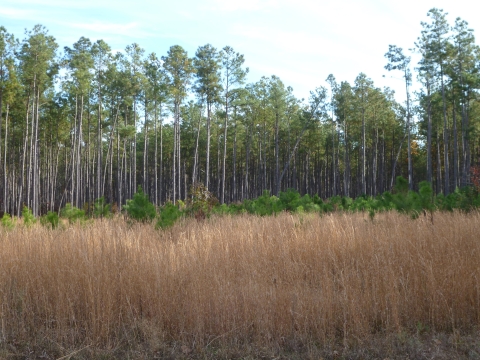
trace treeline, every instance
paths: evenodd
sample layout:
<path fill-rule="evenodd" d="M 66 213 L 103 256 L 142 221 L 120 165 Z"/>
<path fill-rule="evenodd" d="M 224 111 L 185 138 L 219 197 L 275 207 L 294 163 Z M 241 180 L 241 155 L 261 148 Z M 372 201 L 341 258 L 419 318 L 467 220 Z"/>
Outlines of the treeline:
<path fill-rule="evenodd" d="M 245 57 L 228 46 L 219 50 L 208 44 L 200 46 L 192 58 L 180 45 L 172 46 L 164 56 L 148 54 L 136 43 L 127 46 L 124 53 L 114 53 L 104 40 L 93 42 L 83 37 L 60 53 L 55 39 L 44 26 L 36 25 L 21 41 L 0 26 L 0 210 L 19 216 L 26 205 L 35 216 L 63 208 L 68 203 L 75 207 L 89 209 L 100 197 L 119 208 L 132 198 L 139 185 L 156 206 L 187 199 L 191 186 L 201 183 L 223 203 L 232 203 L 260 197 L 266 190 L 274 196 L 293 188 L 301 194 L 317 194 L 320 198 L 374 196 L 392 189 L 396 176 L 407 177 L 410 189 L 417 189 L 419 181 L 428 180 L 435 192 L 447 195 L 456 189 L 471 184 L 471 167 L 479 162 L 479 125 L 480 51 L 466 22 L 458 18 L 451 27 L 443 10 L 431 9 L 415 46 L 422 59 L 418 64 L 410 64 L 410 58 L 400 48 L 391 45 L 386 54 L 386 70 L 397 70 L 405 82 L 407 101 L 403 105 L 396 102 L 391 89 L 380 89 L 362 72 L 352 84 L 345 81 L 338 84 L 332 74 L 305 101 L 295 98 L 292 89 L 275 76 L 263 77 L 258 82 L 246 84 Z M 414 74 L 423 86 L 419 93 L 412 93 L 410 86 Z"/>

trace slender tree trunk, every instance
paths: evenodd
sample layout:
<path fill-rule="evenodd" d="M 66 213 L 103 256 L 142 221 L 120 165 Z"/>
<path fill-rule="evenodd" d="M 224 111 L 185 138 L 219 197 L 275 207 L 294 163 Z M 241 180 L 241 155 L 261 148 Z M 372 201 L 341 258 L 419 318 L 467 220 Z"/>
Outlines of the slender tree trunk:
<path fill-rule="evenodd" d="M 147 175 L 148 177 L 148 117 L 147 104 L 147 100 L 145 96 L 145 109 L 144 138 L 144 144 L 143 165 L 143 186 L 144 192 L 148 194 L 149 192 Z"/>
<path fill-rule="evenodd" d="M 275 118 L 275 195 L 278 196 L 280 191 L 280 175 L 279 170 L 280 172 L 279 155 L 279 116 L 278 111 L 276 111 Z"/>
<path fill-rule="evenodd" d="M 180 107 L 178 112 L 177 131 L 177 154 L 178 160 L 177 158 L 178 174 L 178 200 L 182 199 L 181 186 L 182 182 L 181 171 L 181 137 L 180 116 Z"/>
<path fill-rule="evenodd" d="M 34 145 L 33 140 L 34 142 L 35 126 L 35 118 L 36 98 L 36 94 L 35 79 L 34 84 L 32 91 L 33 91 L 32 102 L 31 127 L 28 162 L 27 175 L 27 197 L 26 199 L 27 203 L 27 207 L 32 208 L 32 200 L 31 196 L 33 176 L 33 169 L 34 163 L 33 159 L 34 155 Z"/>
<path fill-rule="evenodd" d="M 162 198 L 164 191 L 163 167 L 163 120 L 161 112 L 161 106 L 160 108 L 160 175 L 159 173 L 160 181 L 160 191 L 159 189 L 160 195 L 160 202 L 159 206 L 162 202 Z"/>
<path fill-rule="evenodd" d="M 78 123 L 78 133 L 77 140 L 78 138 L 77 152 L 76 171 L 77 176 L 76 179 L 76 190 L 77 188 L 76 195 L 75 206 L 81 207 L 80 200 L 81 202 L 82 188 L 82 159 L 81 155 L 82 151 L 81 152 L 83 142 L 82 137 L 82 130 L 83 108 L 83 94 L 80 98 L 79 120 Z"/>
<path fill-rule="evenodd" d="M 155 141 L 154 162 L 154 200 L 155 206 L 159 206 L 158 187 L 158 137 L 157 124 L 158 120 L 157 115 L 157 100 L 155 97 L 154 104 L 154 133 Z"/>
<path fill-rule="evenodd" d="M 2 189 L 6 189 L 7 183 L 6 185 L 5 168 L 6 168 L 5 163 L 3 164 L 1 163 L 2 159 L 2 138 L 3 108 L 3 88 L 0 86 L 0 171 L 4 171 L 0 175 L 2 179 L 2 183 L 0 183 L 0 190 Z M 6 195 L 5 195 L 3 199 L 4 208 L 4 212 L 6 212 L 6 204 L 7 200 Z M 7 105 L 7 110 L 6 108 L 7 115 L 8 117 L 8 103 Z M 3 82 L 3 73 L 2 76 L 0 80 Z M 6 151 L 6 147 L 5 145 L 5 149 Z M 6 194 L 6 190 L 5 193 Z"/>
<path fill-rule="evenodd" d="M 231 200 L 236 201 L 238 200 L 238 195 L 236 178 L 237 156 L 237 133 L 236 112 L 236 106 L 234 109 L 234 116 L 235 120 L 234 127 L 233 151 L 233 173 L 232 182 L 233 180 L 232 188 L 232 192 L 233 192 Z"/>
<path fill-rule="evenodd" d="M 5 126 L 4 149 L 3 170 L 3 175 L 4 197 L 4 210 L 2 210 L 6 213 L 8 209 L 7 204 L 7 191 L 8 187 L 7 176 L 7 150 L 8 128 L 9 105 L 10 104 L 7 104 L 6 107 Z M 13 213 L 13 208 L 9 210 Z M 1 123 L 0 125 L 0 131 L 1 129 Z M 1 153 L 0 151 L 0 155 L 1 157 Z M 0 108 L 1 110 L 1 105 Z M 1 113 L 0 116 L 1 118 Z"/>
<path fill-rule="evenodd" d="M 396 168 L 398 160 L 400 156 L 402 147 L 405 140 L 408 136 L 408 131 L 407 131 L 401 141 L 400 144 L 397 154 L 392 167 L 392 175 L 390 183 L 390 188 L 393 188 L 394 183 L 395 179 Z"/>
<path fill-rule="evenodd" d="M 436 140 L 437 146 L 437 192 L 443 192 L 444 190 L 442 184 L 442 174 L 441 170 L 442 168 L 441 159 L 440 142 L 438 134 L 438 130 L 437 132 Z"/>
<path fill-rule="evenodd" d="M 96 176 L 95 196 L 98 200 L 102 195 L 101 184 L 102 165 L 103 161 L 102 154 L 103 156 L 102 145 L 102 110 L 102 95 L 101 91 L 100 80 L 98 80 L 98 106 L 97 129 L 97 167 L 96 172 L 97 178 Z"/>
<path fill-rule="evenodd" d="M 226 111 L 225 117 L 224 128 L 223 159 L 222 164 L 222 178 L 221 183 L 222 181 L 221 196 L 221 204 L 225 203 L 225 185 L 226 167 L 227 145 L 227 136 L 228 114 L 228 94 L 226 97 L 225 103 L 226 103 L 225 107 Z"/>
<path fill-rule="evenodd" d="M 442 97 L 443 107 L 444 129 L 444 179 L 445 183 L 444 190 L 446 196 L 450 193 L 450 181 L 449 174 L 450 176 L 449 155 L 449 146 L 448 148 L 449 137 L 447 123 L 447 113 L 446 108 L 445 91 L 443 73 L 443 68 L 441 65 L 441 77 Z"/>
<path fill-rule="evenodd" d="M 206 163 L 205 182 L 205 186 L 209 191 L 209 184 L 210 164 L 210 148 L 211 128 L 210 122 L 211 120 L 211 110 L 210 106 L 211 106 L 207 101 L 207 135 L 206 156 Z"/>
<path fill-rule="evenodd" d="M 454 97 L 452 112 L 453 112 L 452 116 L 453 122 L 453 148 L 454 146 L 453 153 L 454 157 L 453 162 L 453 181 L 455 189 L 459 185 L 458 178 L 459 163 L 458 160 L 458 136 L 457 131 L 456 110 L 456 106 L 455 99 Z"/>
<path fill-rule="evenodd" d="M 408 176 L 409 190 L 413 190 L 413 170 L 411 150 L 411 128 L 410 124 L 411 120 L 410 109 L 410 100 L 408 82 L 407 67 L 405 67 L 405 78 L 407 106 L 407 139 L 408 145 L 407 143 L 408 171 Z"/>
<path fill-rule="evenodd" d="M 199 138 L 201 126 L 201 119 L 202 115 L 200 110 L 198 123 L 197 128 L 197 133 L 195 147 L 194 158 L 194 162 L 192 180 L 193 186 L 195 186 L 197 182 L 197 178 L 198 176 L 197 172 L 198 164 L 198 154 L 199 142 Z"/>
<path fill-rule="evenodd" d="M 173 153 L 173 204 L 177 203 L 176 202 L 176 169 L 177 147 L 177 135 L 178 113 L 179 112 L 178 105 L 178 101 L 176 101 L 174 105 L 174 132 Z"/>
<path fill-rule="evenodd" d="M 39 216 L 39 204 L 40 176 L 40 158 L 39 135 L 39 119 L 40 113 L 39 114 L 40 101 L 40 88 L 41 87 L 37 86 L 35 118 L 34 146 L 34 150 L 33 185 L 33 198 L 32 211 L 34 216 Z"/>
<path fill-rule="evenodd" d="M 432 116 L 430 86 L 429 80 L 427 77 L 427 100 L 428 104 L 427 115 L 428 119 L 427 132 L 427 182 L 432 183 L 433 170 L 432 161 Z"/>
<path fill-rule="evenodd" d="M 347 124 L 345 116 L 344 119 L 344 134 L 345 142 L 344 161 L 345 165 L 344 174 L 344 188 L 345 194 L 344 193 L 345 198 L 350 196 L 350 192 L 351 170 L 350 160 L 349 147 L 349 136 L 348 129 L 349 131 Z"/>
<path fill-rule="evenodd" d="M 367 193 L 366 186 L 366 139 L 365 118 L 365 110 L 366 109 L 362 108 L 362 155 L 361 174 L 361 178 L 362 194 L 366 194 Z"/>

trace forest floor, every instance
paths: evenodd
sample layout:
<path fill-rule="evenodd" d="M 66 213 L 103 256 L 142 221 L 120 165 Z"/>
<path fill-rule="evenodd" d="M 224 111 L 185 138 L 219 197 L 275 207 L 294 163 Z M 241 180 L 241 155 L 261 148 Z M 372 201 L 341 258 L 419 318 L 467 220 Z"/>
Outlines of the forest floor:
<path fill-rule="evenodd" d="M 329 215 L 283 213 L 272 217 L 240 216 L 214 216 L 203 221 L 185 218 L 167 230 L 156 230 L 153 224 L 136 224 L 118 218 L 71 225 L 65 224 L 54 230 L 36 224 L 28 228 L 19 223 L 12 229 L 0 228 L 0 359 L 161 359 L 255 359 L 480 359 L 480 213 L 435 213 L 433 223 L 430 217 L 415 219 L 393 212 L 376 215 L 373 221 L 367 215 L 338 213 Z"/>

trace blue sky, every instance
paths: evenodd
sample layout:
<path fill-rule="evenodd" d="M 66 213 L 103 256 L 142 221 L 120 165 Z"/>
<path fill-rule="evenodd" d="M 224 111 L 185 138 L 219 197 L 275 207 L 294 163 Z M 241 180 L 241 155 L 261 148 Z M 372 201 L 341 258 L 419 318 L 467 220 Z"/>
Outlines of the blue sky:
<path fill-rule="evenodd" d="M 147 53 L 154 52 L 163 57 L 171 45 L 182 45 L 192 57 L 199 46 L 209 43 L 218 48 L 228 45 L 245 56 L 246 64 L 250 69 L 249 82 L 257 81 L 261 76 L 278 75 L 287 86 L 292 86 L 297 97 L 307 98 L 310 90 L 318 86 L 327 86 L 325 80 L 331 72 L 339 82 L 345 80 L 352 83 L 360 72 L 366 73 L 378 87 L 389 86 L 397 91 L 397 99 L 403 102 L 405 98 L 401 74 L 389 74 L 383 69 L 386 62 L 384 55 L 390 43 L 407 49 L 412 47 L 421 30 L 420 21 L 428 21 L 426 14 L 431 7 L 443 8 L 448 14 L 449 23 L 453 24 L 456 17 L 460 17 L 469 22 L 471 28 L 480 32 L 480 5 L 474 5 L 474 1 L 420 0 L 413 1 L 369 0 L 358 1 L 350 0 L 325 1 L 299 0 L 294 1 L 278 0 L 254 0 L 232 1 L 208 0 L 201 1 L 187 0 L 166 1 L 158 0 L 119 1 L 95 0 L 2 0 L 0 6 L 0 24 L 20 38 L 24 38 L 24 29 L 30 29 L 38 23 L 46 26 L 62 48 L 71 45 L 84 35 L 92 40 L 103 39 L 116 51 L 122 51 L 128 45 L 136 41 Z"/>

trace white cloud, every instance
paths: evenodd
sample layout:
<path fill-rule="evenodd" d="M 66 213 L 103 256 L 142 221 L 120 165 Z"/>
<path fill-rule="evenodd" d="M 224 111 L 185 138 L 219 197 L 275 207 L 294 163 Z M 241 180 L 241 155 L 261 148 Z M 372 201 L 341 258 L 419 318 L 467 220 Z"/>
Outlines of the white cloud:
<path fill-rule="evenodd" d="M 241 11 L 256 11 L 274 7 L 278 6 L 279 0 L 248 0 L 236 1 L 232 0 L 228 1 L 222 0 L 214 0 L 213 2 L 212 9 L 217 10 L 228 12 Z"/>
<path fill-rule="evenodd" d="M 35 11 L 30 9 L 23 9 L 7 7 L 0 7 L 0 13 L 4 16 L 12 19 L 23 20 L 34 20 L 38 18 L 38 12 Z"/>

